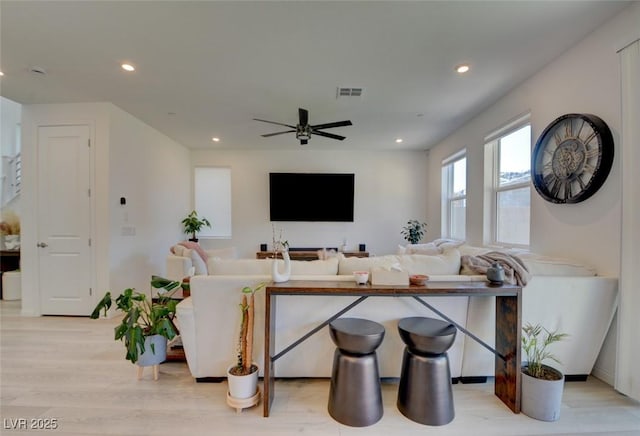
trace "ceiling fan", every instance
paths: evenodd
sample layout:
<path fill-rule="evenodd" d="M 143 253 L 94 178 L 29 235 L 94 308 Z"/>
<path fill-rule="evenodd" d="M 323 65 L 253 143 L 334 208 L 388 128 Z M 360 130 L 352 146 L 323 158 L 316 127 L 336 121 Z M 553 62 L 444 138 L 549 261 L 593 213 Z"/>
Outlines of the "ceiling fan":
<path fill-rule="evenodd" d="M 263 137 L 269 137 L 282 134 L 295 132 L 297 140 L 300 140 L 300 145 L 306 145 L 313 134 L 316 135 L 338 140 L 342 141 L 346 137 L 321 131 L 323 129 L 339 127 L 352 125 L 352 121 L 348 120 L 335 122 L 315 125 L 310 125 L 308 122 L 308 111 L 305 109 L 299 108 L 299 123 L 295 125 L 286 124 L 272 121 L 254 118 L 254 120 L 289 127 L 291 130 L 284 131 L 260 135 Z"/>

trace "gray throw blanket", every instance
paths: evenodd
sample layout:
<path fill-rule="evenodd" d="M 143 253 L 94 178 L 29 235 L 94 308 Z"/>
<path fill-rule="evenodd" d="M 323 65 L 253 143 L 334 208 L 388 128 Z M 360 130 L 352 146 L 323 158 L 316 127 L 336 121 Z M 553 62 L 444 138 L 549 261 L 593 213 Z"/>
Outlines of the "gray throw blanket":
<path fill-rule="evenodd" d="M 464 275 L 482 274 L 486 275 L 488 269 L 494 262 L 498 262 L 504 269 L 505 273 L 505 282 L 509 284 L 516 284 L 520 286 L 524 286 L 528 283 L 530 276 L 528 269 L 520 258 L 506 253 L 496 251 L 492 251 L 481 255 L 475 256 L 465 255 L 461 256 L 461 269 L 460 273 Z"/>

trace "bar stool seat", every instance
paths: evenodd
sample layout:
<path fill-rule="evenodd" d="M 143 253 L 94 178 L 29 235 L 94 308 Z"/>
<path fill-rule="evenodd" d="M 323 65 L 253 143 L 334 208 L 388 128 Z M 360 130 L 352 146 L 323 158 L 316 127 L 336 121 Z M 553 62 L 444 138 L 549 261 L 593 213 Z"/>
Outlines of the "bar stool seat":
<path fill-rule="evenodd" d="M 382 342 L 385 332 L 384 326 L 373 321 L 356 318 L 341 318 L 329 323 L 330 335 L 337 348 L 334 353 L 333 365 L 328 404 L 328 412 L 337 421 L 343 424 L 356 427 L 370 426 L 380 420 L 383 414 L 382 398 L 376 350 Z"/>
<path fill-rule="evenodd" d="M 403 318 L 398 324 L 399 335 L 406 345 L 404 352 L 397 401 L 398 410 L 408 418 L 421 424 L 439 426 L 451 422 L 455 416 L 448 356 L 446 352 L 454 343 L 457 330 L 454 325 L 441 320 L 421 317 Z"/>
<path fill-rule="evenodd" d="M 348 353 L 357 354 L 368 354 L 373 352 L 381 345 L 385 332 L 384 326 L 376 322 L 364 319 L 356 318 L 340 318 L 329 324 L 331 338 L 335 345 L 341 350 Z"/>
<path fill-rule="evenodd" d="M 457 330 L 455 326 L 447 322 L 436 319 L 421 317 L 411 317 L 400 320 L 398 326 L 399 334 L 404 343 L 415 353 L 422 354 L 443 354 L 452 346 L 455 340 Z"/>

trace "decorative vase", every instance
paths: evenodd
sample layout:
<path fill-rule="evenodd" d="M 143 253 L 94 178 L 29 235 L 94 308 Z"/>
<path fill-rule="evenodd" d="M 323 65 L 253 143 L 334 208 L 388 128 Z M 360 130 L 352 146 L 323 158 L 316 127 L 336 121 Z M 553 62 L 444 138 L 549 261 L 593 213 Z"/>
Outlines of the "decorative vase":
<path fill-rule="evenodd" d="M 505 277 L 505 273 L 504 269 L 498 262 L 494 262 L 487 270 L 486 274 L 487 278 L 491 283 L 500 284 L 504 282 Z"/>
<path fill-rule="evenodd" d="M 526 364 L 523 364 L 521 398 L 521 411 L 528 416 L 532 418 L 544 421 L 555 421 L 559 418 L 561 406 L 564 383 L 564 375 L 559 371 L 553 368 L 543 365 L 548 370 L 557 374 L 558 380 L 547 380 L 532 377 L 525 372 Z"/>
<path fill-rule="evenodd" d="M 273 260 L 272 267 L 272 277 L 273 281 L 277 283 L 284 282 L 288 281 L 290 277 L 291 273 L 291 266 L 290 259 L 288 251 L 283 251 L 282 255 L 284 262 L 284 271 L 280 272 L 278 267 L 279 263 L 277 258 Z"/>

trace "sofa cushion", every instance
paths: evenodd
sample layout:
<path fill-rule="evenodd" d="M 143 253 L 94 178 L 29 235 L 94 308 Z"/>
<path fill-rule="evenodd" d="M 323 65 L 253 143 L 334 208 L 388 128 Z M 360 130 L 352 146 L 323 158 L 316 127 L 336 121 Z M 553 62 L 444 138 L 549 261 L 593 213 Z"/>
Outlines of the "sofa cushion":
<path fill-rule="evenodd" d="M 230 259 L 210 258 L 208 263 L 209 275 L 270 275 L 272 259 Z"/>
<path fill-rule="evenodd" d="M 351 275 L 356 271 L 369 271 L 370 273 L 372 267 L 381 267 L 388 268 L 399 262 L 399 256 L 393 255 L 388 255 L 372 257 L 365 257 L 361 258 L 357 257 L 346 257 L 341 254 L 338 257 L 339 261 L 338 268 L 338 275 Z"/>
<path fill-rule="evenodd" d="M 432 242 L 424 244 L 408 244 L 405 246 L 399 246 L 396 254 L 400 255 L 405 254 L 415 254 L 432 255 L 436 255 L 441 254 L 443 250 L 439 248 Z"/>
<path fill-rule="evenodd" d="M 449 249 L 438 255 L 432 255 L 416 254 L 399 256 L 399 261 L 401 268 L 411 274 L 442 275 L 452 275 L 459 274 L 460 266 L 460 252 L 456 249 Z"/>
<path fill-rule="evenodd" d="M 531 253 L 519 253 L 515 255 L 520 257 L 525 265 L 528 269 L 531 275 L 544 276 L 596 276 L 597 272 L 595 268 L 572 260 L 560 258 L 549 257 Z"/>
<path fill-rule="evenodd" d="M 525 249 L 517 248 L 483 247 L 465 245 L 459 247 L 461 255 L 479 256 L 487 253 L 491 251 L 500 251 L 520 258 L 527 268 L 532 276 L 597 276 L 596 270 L 592 267 L 573 260 L 551 257 L 538 254 L 532 253 Z"/>
<path fill-rule="evenodd" d="M 209 257 L 209 258 L 216 257 L 223 259 L 237 259 L 238 257 L 237 251 L 236 247 L 225 247 L 227 248 L 211 249 L 206 249 L 205 251 Z"/>
<path fill-rule="evenodd" d="M 339 261 L 338 274 L 343 275 L 351 275 L 355 271 L 371 271 L 371 267 L 376 267 L 389 268 L 395 264 L 399 264 L 402 270 L 406 270 L 410 274 L 445 275 L 459 274 L 460 266 L 460 252 L 456 249 L 447 249 L 442 254 L 434 255 L 416 254 L 392 255 L 364 258 L 347 257 L 341 256 Z"/>
<path fill-rule="evenodd" d="M 322 260 L 305 261 L 301 260 L 295 260 L 291 261 L 291 275 L 338 275 L 338 266 L 339 260 L 336 256 Z M 280 264 L 284 261 L 279 260 Z"/>

